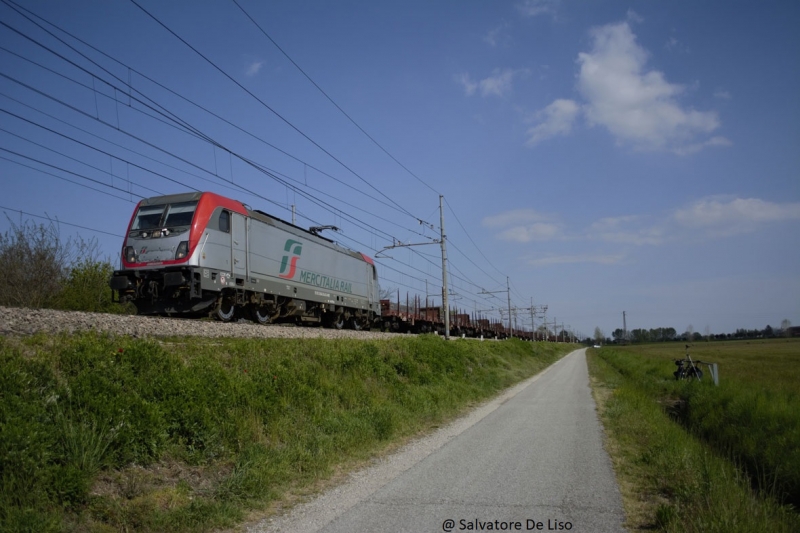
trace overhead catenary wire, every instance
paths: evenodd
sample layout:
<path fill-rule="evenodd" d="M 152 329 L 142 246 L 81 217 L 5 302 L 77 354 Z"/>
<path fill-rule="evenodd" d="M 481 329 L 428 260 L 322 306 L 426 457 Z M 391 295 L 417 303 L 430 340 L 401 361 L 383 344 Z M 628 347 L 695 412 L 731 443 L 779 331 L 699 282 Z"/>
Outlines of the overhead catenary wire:
<path fill-rule="evenodd" d="M 387 195 L 375 187 L 371 183 L 318 143 L 248 89 L 192 45 L 159 19 L 145 9 L 135 0 L 129 1 L 151 18 L 163 28 L 183 43 L 241 89 L 267 109 L 291 128 L 343 167 L 369 187 L 398 207 L 408 215 L 416 220 L 420 219 L 401 206 Z"/>
<path fill-rule="evenodd" d="M 451 211 L 455 217 L 459 225 L 462 229 L 467 235 L 467 237 L 471 240 L 483 257 L 490 265 L 496 269 L 486 257 L 480 250 L 475 243 L 471 236 L 466 230 L 461 222 L 458 218 L 448 201 L 448 207 Z M 134 91 L 139 92 L 138 89 L 133 89 L 128 82 L 127 89 L 123 89 L 119 87 L 113 87 L 113 91 L 130 96 Z M 461 251 L 458 247 L 453 244 L 454 248 L 463 256 L 474 266 L 483 272 L 484 275 L 488 274 L 476 264 L 468 255 Z M 200 138 L 204 138 L 199 130 L 197 130 L 188 125 L 185 121 L 178 123 L 184 128 L 187 133 L 192 132 L 196 134 L 201 134 Z M 468 277 L 464 274 L 462 281 L 473 285 L 476 287 L 480 287 L 480 285 L 468 279 Z M 336 216 L 347 216 L 343 211 L 336 207 L 331 206 L 332 211 L 339 214 Z M 463 273 L 458 267 L 457 265 L 452 265 L 451 267 L 453 271 Z M 283 174 L 284 181 L 291 178 Z M 205 142 L 210 142 L 214 145 L 214 140 L 208 140 Z M 221 149 L 225 150 L 225 146 L 219 145 Z M 253 195 L 263 198 L 263 196 L 256 194 Z M 171 113 L 170 117 L 175 117 L 177 116 Z M 366 248 L 374 248 L 374 246 L 366 246 Z M 218 186 L 225 186 L 222 182 Z M 377 228 L 372 227 L 373 230 L 378 231 Z M 92 74 L 94 80 L 96 77 L 96 75 Z M 229 150 L 229 154 L 233 154 L 233 152 Z M 201 169 L 205 172 L 209 172 L 205 169 Z M 403 264 L 402 261 L 398 261 L 398 263 Z M 158 162 L 161 164 L 166 164 L 163 162 Z M 352 205 L 348 205 L 348 207 L 353 207 Z M 175 120 L 174 118 L 170 118 L 171 120 Z M 169 155 L 174 156 L 174 153 Z M 293 191 L 297 189 L 292 188 Z M 415 217 L 416 220 L 420 220 L 419 219 Z M 111 98 L 115 100 L 117 98 Z M 159 103 L 159 106 L 163 108 Z M 131 109 L 135 109 L 132 106 Z M 385 219 L 384 222 L 388 222 Z M 113 157 L 118 157 L 116 156 L 110 156 Z M 416 281 L 421 281 L 420 279 Z M 258 163 L 252 162 L 256 164 Z"/>
<path fill-rule="evenodd" d="M 182 128 L 186 128 L 188 127 L 191 132 L 195 134 L 199 134 L 201 138 L 202 138 L 210 142 L 213 142 L 211 143 L 221 147 L 223 149 L 225 149 L 225 147 L 218 144 L 219 143 L 214 143 L 214 141 L 208 137 L 204 135 L 200 132 L 194 128 L 189 127 L 187 123 L 184 121 L 180 121 L 180 126 L 184 127 Z M 87 71 L 81 67 L 77 65 L 76 65 L 59 54 L 56 54 L 55 52 L 48 48 L 40 44 L 42 43 L 36 43 L 38 44 L 49 50 L 52 54 L 53 53 L 64 60 L 65 60 L 69 62 L 74 66 L 93 76 L 95 79 L 96 77 L 96 75 L 91 73 Z M 123 94 L 125 94 L 124 91 L 123 91 L 118 87 L 113 86 L 113 84 L 108 85 L 113 88 L 115 92 L 118 91 L 123 92 Z M 176 120 L 174 119 L 176 118 L 174 114 L 170 113 L 170 117 L 168 117 L 172 120 Z M 131 97 L 131 88 L 129 85 L 128 90 L 129 88 L 128 96 Z M 93 63 L 98 66 L 95 62 L 88 58 L 87 59 Z M 99 68 L 103 69 L 105 72 L 109 72 L 107 70 L 102 67 Z M 112 75 L 112 76 L 121 81 L 120 78 Z M 103 80 L 100 80 L 104 83 L 108 84 L 108 82 Z M 54 36 L 55 37 L 60 40 L 63 44 L 63 40 L 59 39 L 58 37 Z M 23 37 L 25 37 L 30 40 L 31 40 L 30 37 L 26 36 Z M 140 141 L 144 142 L 146 142 L 141 139 L 139 139 Z M 41 29 L 41 26 L 37 24 L 37 27 L 38 25 Z M 71 49 L 75 50 L 74 48 L 70 47 Z M 6 3 L 8 6 L 8 2 L 3 2 Z M 140 103 L 145 103 L 140 101 Z M 52 33 L 48 32 L 49 33 L 52 35 Z M 75 51 L 78 53 L 81 53 L 79 52 Z M 173 155 L 174 157 L 174 154 L 170 154 Z M 153 109 L 152 106 L 151 109 Z M 260 195 L 255 195 L 258 196 Z M 27 16 L 26 18 L 28 18 Z M 41 18 L 40 16 L 39 18 Z M 43 18 L 42 20 L 44 20 Z M 16 31 L 15 29 L 14 31 Z M 46 29 L 45 31 L 47 31 Z M 19 33 L 18 31 L 17 33 Z M 65 42 L 64 44 L 66 44 Z M 67 46 L 69 46 L 68 44 Z M 60 73 L 59 75 L 61 75 Z M 72 81 L 74 81 L 73 79 Z M 139 92 L 138 90 L 137 92 Z M 147 105 L 146 103 L 145 105 Z M 150 107 L 149 105 L 148 107 Z M 160 105 L 159 107 L 161 107 Z M 203 170 L 205 170 L 204 168 Z M 124 81 L 123 82 L 124 84 Z"/>
<path fill-rule="evenodd" d="M 410 175 L 433 192 L 439 195 L 440 193 L 426 182 L 409 169 L 386 149 L 371 135 L 366 131 L 343 109 L 308 75 L 262 27 L 255 20 L 236 0 L 231 0 L 260 31 L 303 75 L 310 83 L 314 85 L 325 98 L 333 105 L 360 131 L 382 151 Z"/>
<path fill-rule="evenodd" d="M 177 119 L 179 120 L 178 125 L 184 130 L 192 134 L 197 136 L 203 140 L 226 151 L 230 154 L 244 161 L 252 166 L 255 166 L 261 169 L 260 170 L 264 171 L 264 167 L 255 163 L 232 151 L 228 148 L 221 144 L 215 141 L 210 137 L 204 134 L 199 130 L 187 124 L 188 123 L 181 119 Z M 8 27 L 17 33 L 52 53 L 63 60 L 68 62 L 77 68 L 88 74 L 94 78 L 94 79 L 98 79 L 116 91 L 124 92 L 120 88 L 105 80 L 98 78 L 96 74 L 92 73 L 76 64 L 68 59 L 30 37 L 23 34 L 17 30 L 0 21 L 1 25 Z M 241 186 L 237 184 L 236 186 L 253 195 L 276 204 L 277 205 L 281 205 L 267 198 Z M 11 79 L 39 93 L 40 94 L 47 96 L 46 94 L 21 82 L 10 77 L 4 75 L 0 72 L 0 76 L 2 76 Z M 114 75 L 109 72 L 103 67 L 98 65 L 90 59 L 85 58 L 90 61 L 119 81 L 124 84 L 127 82 Z M 306 197 L 314 196 L 307 194 L 295 187 L 289 185 L 293 190 Z M 138 99 L 135 99 L 140 103 L 157 112 L 163 114 L 163 112 L 157 110 L 148 104 Z M 100 119 L 96 117 L 93 117 L 89 114 L 79 110 L 73 106 L 68 106 L 75 110 L 83 113 L 90 118 L 94 118 L 98 121 Z M 138 140 L 145 143 L 154 148 L 161 149 L 138 137 L 134 136 Z M 209 171 L 200 167 L 196 167 L 204 171 L 208 172 L 212 175 L 219 178 L 216 174 Z M 176 120 L 176 115 L 169 113 L 170 117 L 169 116 L 170 120 Z M 345 214 L 341 210 L 337 210 L 331 206 L 331 208 L 335 210 L 341 214 Z M 73 47 L 69 47 L 84 57 L 86 56 L 75 50 Z M 51 70 L 54 73 L 64 77 L 64 75 Z M 274 175 L 268 173 L 268 175 L 274 179 L 276 179 Z M 80 83 L 68 78 L 69 80 L 74 82 L 80 84 Z M 178 157 L 173 154 L 169 153 L 174 157 Z M 184 158 L 183 161 L 189 163 Z M 5 1 L 7 0 L 3 0 L 4 3 L 9 3 Z M 137 89 L 137 93 L 141 93 Z M 107 125 L 104 121 L 100 121 Z M 117 130 L 122 131 L 118 127 Z M 286 182 L 282 184 L 287 185 Z M 317 204 L 319 201 L 317 198 Z M 131 97 L 130 94 L 127 96 Z M 26 58 L 26 60 L 31 61 Z M 84 85 L 84 87 L 88 87 Z M 152 99 L 148 99 L 152 101 Z"/>
<path fill-rule="evenodd" d="M 55 219 L 45 216 L 38 215 L 26 212 L 21 210 L 0 205 L 0 209 L 22 214 L 32 217 L 46 220 L 82 229 L 120 238 L 124 238 L 124 235 L 116 234 L 81 225 L 62 221 L 56 218 Z"/>
<path fill-rule="evenodd" d="M 0 156 L 1 159 L 15 164 L 62 180 L 97 192 L 115 198 L 128 202 L 134 203 L 132 200 L 120 197 L 106 191 L 94 188 L 82 183 L 73 181 L 58 175 L 14 160 L 6 157 Z M 119 190 L 140 198 L 143 198 L 143 196 L 121 189 L 117 189 Z M 60 168 L 58 169 L 66 172 L 70 172 Z M 0 149 L 6 151 L 5 149 L 1 148 Z"/>
<path fill-rule="evenodd" d="M 130 80 L 126 82 L 109 71 L 36 22 L 20 11 L 24 11 L 55 28 L 77 41 L 123 67 L 163 89 L 173 95 L 231 126 L 286 156 L 297 161 L 331 179 L 392 209 L 399 209 L 393 205 L 366 194 L 363 190 L 357 188 L 314 166 L 291 154 L 214 112 L 184 96 L 138 70 L 97 48 L 55 24 L 10 0 L 1 0 L 32 23 L 87 60 L 128 87 L 129 92 L 124 94 L 132 98 L 131 91 L 135 91 L 163 109 L 162 113 L 167 112 L 162 106 L 131 86 Z M 136 100 L 152 109 L 149 105 L 134 98 Z M 121 89 L 112 86 L 116 92 Z M 54 74 L 61 75 L 61 74 L 51 70 Z M 10 53 L 19 56 L 13 52 L 6 50 Z M 401 212 L 405 214 L 405 211 L 397 210 Z"/>

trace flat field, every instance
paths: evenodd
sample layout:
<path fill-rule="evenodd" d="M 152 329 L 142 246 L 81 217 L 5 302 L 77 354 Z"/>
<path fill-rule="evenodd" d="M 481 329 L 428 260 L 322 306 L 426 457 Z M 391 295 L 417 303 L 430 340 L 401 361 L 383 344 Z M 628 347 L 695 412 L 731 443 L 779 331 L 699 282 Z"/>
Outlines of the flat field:
<path fill-rule="evenodd" d="M 800 531 L 800 390 L 800 339 L 773 339 L 769 340 L 697 343 L 690 346 L 691 358 L 719 364 L 720 386 L 714 386 L 708 372 L 702 381 L 673 379 L 674 360 L 685 357 L 684 343 L 665 343 L 604 348 L 590 351 L 590 367 L 600 410 L 610 438 L 609 449 L 623 485 L 628 484 L 628 516 L 637 515 L 629 524 L 630 529 L 660 529 L 666 531 Z"/>
<path fill-rule="evenodd" d="M 742 341 L 701 342 L 691 344 L 689 351 L 693 359 L 718 363 L 721 382 L 732 381 L 749 388 L 758 386 L 773 390 L 800 393 L 800 338 Z M 671 342 L 641 345 L 634 345 L 614 348 L 624 353 L 635 353 L 654 360 L 663 360 L 666 368 L 671 372 L 676 368 L 672 362 L 684 357 L 685 349 L 683 343 Z"/>

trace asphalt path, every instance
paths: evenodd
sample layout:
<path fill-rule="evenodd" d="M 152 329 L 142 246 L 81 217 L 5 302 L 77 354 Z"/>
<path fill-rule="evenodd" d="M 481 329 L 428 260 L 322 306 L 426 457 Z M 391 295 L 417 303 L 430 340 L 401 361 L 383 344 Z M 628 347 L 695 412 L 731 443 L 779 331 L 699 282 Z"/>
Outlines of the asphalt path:
<path fill-rule="evenodd" d="M 609 459 L 603 447 L 603 435 L 590 391 L 585 353 L 583 349 L 572 352 L 542 373 L 512 389 L 464 418 L 352 477 L 349 482 L 294 510 L 287 516 L 260 524 L 250 530 L 256 532 L 282 531 L 339 533 L 370 532 L 526 531 L 621 532 L 624 516 L 620 495 Z"/>

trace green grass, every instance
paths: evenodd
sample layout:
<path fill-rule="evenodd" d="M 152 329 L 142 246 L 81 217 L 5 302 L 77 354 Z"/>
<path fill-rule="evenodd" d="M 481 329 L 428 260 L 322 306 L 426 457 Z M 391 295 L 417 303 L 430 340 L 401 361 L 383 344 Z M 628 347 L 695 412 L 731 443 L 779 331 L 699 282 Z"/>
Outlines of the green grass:
<path fill-rule="evenodd" d="M 696 384 L 659 379 L 658 369 L 673 369 L 671 353 L 661 345 L 621 348 L 619 354 L 639 356 L 650 371 L 652 394 L 677 401 L 676 416 L 695 435 L 743 465 L 756 486 L 769 487 L 784 501 L 800 508 L 800 339 L 777 339 L 768 341 L 705 343 L 697 343 L 691 347 L 692 358 L 719 363 L 721 378 L 719 387 L 701 386 Z"/>
<path fill-rule="evenodd" d="M 395 338 L 383 341 L 333 340 L 227 340 L 173 339 L 169 343 L 80 333 L 74 336 L 41 336 L 0 341 L 0 531 L 204 531 L 235 526 L 255 510 L 317 486 L 343 466 L 356 464 L 398 441 L 435 426 L 473 404 L 542 369 L 574 347 L 568 345 L 534 344 L 514 340 L 501 342 L 446 341 L 433 336 Z"/>
<path fill-rule="evenodd" d="M 788 504 L 795 504 L 800 494 L 800 402 L 797 392 L 799 342 L 779 340 L 770 342 L 698 344 L 692 347 L 693 358 L 720 363 L 721 385 L 715 388 L 708 379 L 702 382 L 675 381 L 673 360 L 683 355 L 683 345 L 654 345 L 607 348 L 592 352 L 589 367 L 603 389 L 613 391 L 604 403 L 603 417 L 616 451 L 617 473 L 635 488 L 630 491 L 645 507 L 633 521 L 640 527 L 655 526 L 664 531 L 800 531 L 798 515 Z M 766 368 L 753 369 L 753 361 Z"/>
<path fill-rule="evenodd" d="M 796 338 L 774 339 L 742 341 L 700 342 L 691 344 L 690 351 L 692 358 L 719 363 L 721 383 L 732 382 L 750 387 L 755 386 L 800 394 L 800 339 Z M 656 361 L 664 362 L 667 366 L 671 365 L 673 360 L 683 358 L 685 351 L 683 343 L 656 343 L 658 344 L 636 345 L 614 348 L 623 353 L 635 353 Z"/>

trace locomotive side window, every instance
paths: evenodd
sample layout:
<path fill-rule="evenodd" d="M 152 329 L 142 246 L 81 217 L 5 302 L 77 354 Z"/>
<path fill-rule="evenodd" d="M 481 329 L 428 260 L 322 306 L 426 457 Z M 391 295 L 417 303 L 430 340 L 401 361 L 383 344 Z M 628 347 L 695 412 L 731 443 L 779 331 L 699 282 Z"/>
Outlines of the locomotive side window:
<path fill-rule="evenodd" d="M 219 217 L 219 230 L 226 233 L 230 233 L 230 214 L 227 210 L 222 210 Z"/>
<path fill-rule="evenodd" d="M 197 201 L 192 201 L 190 202 L 182 202 L 171 204 L 168 207 L 165 221 L 163 225 L 165 227 L 171 228 L 181 226 L 187 226 L 191 224 L 197 203 Z"/>
<path fill-rule="evenodd" d="M 162 215 L 166 206 L 164 205 L 154 205 L 150 206 L 143 206 L 139 208 L 131 230 L 144 230 L 148 229 L 159 228 Z"/>

